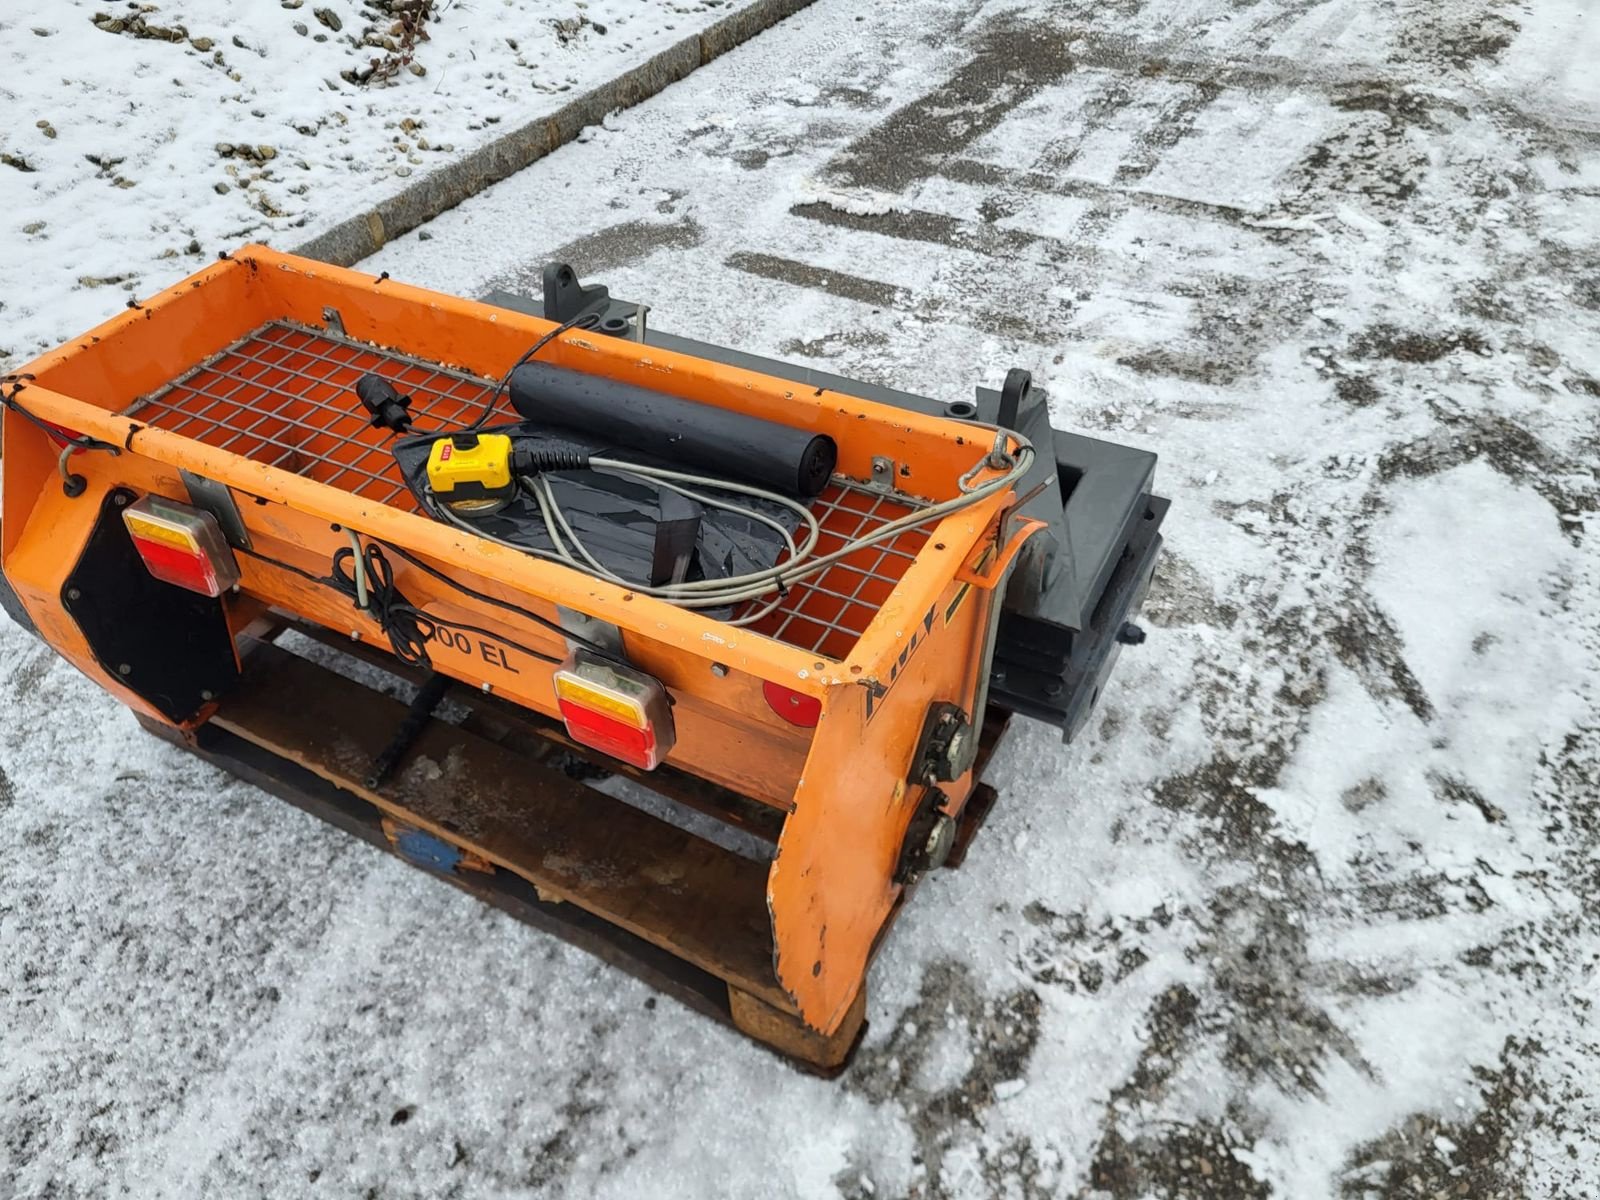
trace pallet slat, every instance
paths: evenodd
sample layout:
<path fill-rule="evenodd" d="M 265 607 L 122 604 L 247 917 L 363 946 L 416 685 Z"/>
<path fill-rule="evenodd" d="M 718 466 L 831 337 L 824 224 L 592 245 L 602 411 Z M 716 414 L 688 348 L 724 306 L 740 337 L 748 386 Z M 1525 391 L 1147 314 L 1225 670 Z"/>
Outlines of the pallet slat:
<path fill-rule="evenodd" d="M 388 743 L 408 707 L 323 661 L 310 661 L 273 642 L 285 623 L 266 620 L 248 632 L 241 685 L 210 723 L 189 734 L 141 717 L 149 731 L 376 845 L 397 851 L 389 821 L 424 830 L 496 866 L 492 872 L 432 867 L 446 881 L 627 971 L 668 996 L 735 1028 L 807 1071 L 831 1078 L 846 1067 L 866 1029 L 864 985 L 838 1029 L 826 1036 L 807 1027 L 776 983 L 765 894 L 766 864 L 706 841 L 669 821 L 579 784 L 547 758 L 564 740 L 548 738 L 536 716 L 496 703 L 494 696 L 461 695 L 469 713 L 460 725 L 432 720 L 386 784 L 375 790 L 365 787 L 371 761 Z M 964 808 L 949 866 L 956 867 L 994 800 L 993 789 L 979 783 Z M 674 786 L 683 802 L 739 827 L 750 815 L 716 793 Z M 405 677 L 410 673 L 387 656 L 319 638 L 341 653 Z M 1004 714 L 991 713 L 981 733 L 980 768 L 1005 725 Z M 893 911 L 878 933 L 880 943 L 893 921 Z"/>
<path fill-rule="evenodd" d="M 674 955 L 571 904 L 540 899 L 532 883 L 503 870 L 491 875 L 474 872 L 432 872 L 436 877 L 531 926 L 575 946 L 632 975 L 651 988 L 725 1024 L 734 1026 L 730 1006 L 730 990 L 724 981 Z M 313 773 L 231 733 L 207 725 L 194 740 L 150 717 L 135 715 L 146 731 L 390 855 L 394 848 L 381 827 L 381 810 Z"/>
<path fill-rule="evenodd" d="M 212 723 L 324 778 L 406 823 L 416 824 L 522 877 L 540 889 L 605 919 L 789 1013 L 794 1007 L 776 983 L 766 899 L 766 869 L 457 727 L 432 720 L 387 783 L 371 792 L 360 782 L 406 712 L 405 705 L 275 647 L 262 645 L 249 658 L 244 685 L 220 710 Z"/>

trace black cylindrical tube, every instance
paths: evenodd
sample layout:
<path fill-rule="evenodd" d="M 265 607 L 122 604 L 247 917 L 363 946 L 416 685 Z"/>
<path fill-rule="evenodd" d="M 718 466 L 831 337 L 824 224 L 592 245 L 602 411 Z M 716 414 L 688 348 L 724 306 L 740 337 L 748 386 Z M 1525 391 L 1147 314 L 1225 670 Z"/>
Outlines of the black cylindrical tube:
<path fill-rule="evenodd" d="M 555 426 L 713 474 L 736 478 L 808 499 L 821 491 L 831 478 L 838 456 L 833 439 L 735 412 L 546 363 L 530 362 L 514 369 L 508 386 L 513 407 L 525 419 L 542 425 Z"/>

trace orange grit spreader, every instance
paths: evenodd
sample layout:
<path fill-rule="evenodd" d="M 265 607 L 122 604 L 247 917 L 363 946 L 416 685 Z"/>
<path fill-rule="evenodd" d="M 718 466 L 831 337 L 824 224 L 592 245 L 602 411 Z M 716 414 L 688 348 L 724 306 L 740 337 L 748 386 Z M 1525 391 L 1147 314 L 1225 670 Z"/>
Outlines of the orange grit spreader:
<path fill-rule="evenodd" d="M 1045 399 L 1021 370 L 972 399 L 934 401 L 647 329 L 645 310 L 552 264 L 541 296 L 462 300 L 251 245 L 4 379 L 0 604 L 159 735 L 610 960 L 816 1070 L 839 1070 L 863 1027 L 867 965 L 909 888 L 932 868 L 957 864 L 995 794 L 977 778 L 1007 716 L 1017 712 L 1077 732 L 1122 645 L 1143 640 L 1133 623 L 1156 559 L 1166 502 L 1151 494 L 1154 455 L 1052 429 Z"/>

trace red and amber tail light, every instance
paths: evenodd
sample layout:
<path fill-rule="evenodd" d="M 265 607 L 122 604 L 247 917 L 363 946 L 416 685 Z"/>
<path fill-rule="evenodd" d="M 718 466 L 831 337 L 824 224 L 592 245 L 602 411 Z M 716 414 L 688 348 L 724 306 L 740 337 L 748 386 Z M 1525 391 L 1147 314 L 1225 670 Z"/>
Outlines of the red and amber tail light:
<path fill-rule="evenodd" d="M 676 742 L 670 702 L 662 684 L 651 676 L 582 650 L 576 650 L 553 676 L 558 707 L 570 736 L 578 742 L 644 770 L 652 770 L 663 761 Z"/>
<path fill-rule="evenodd" d="M 206 596 L 217 597 L 234 586 L 240 578 L 236 559 L 212 513 L 154 495 L 148 495 L 123 510 L 123 518 L 136 550 L 153 577 Z"/>

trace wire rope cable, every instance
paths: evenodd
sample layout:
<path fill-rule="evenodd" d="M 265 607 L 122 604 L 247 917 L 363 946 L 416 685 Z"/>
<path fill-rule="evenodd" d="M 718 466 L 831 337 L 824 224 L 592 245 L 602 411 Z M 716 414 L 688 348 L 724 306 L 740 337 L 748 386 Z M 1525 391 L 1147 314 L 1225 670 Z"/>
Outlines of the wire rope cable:
<path fill-rule="evenodd" d="M 715 609 L 766 599 L 766 605 L 726 623 L 737 625 L 753 624 L 779 606 L 791 585 L 817 575 L 859 551 L 970 507 L 1014 484 L 1030 470 L 1035 450 L 1022 436 L 995 426 L 984 426 L 996 432 L 995 446 L 959 479 L 957 496 L 916 510 L 844 541 L 839 548 L 823 554 L 814 553 L 823 531 L 811 508 L 783 494 L 729 480 L 598 456 L 589 457 L 589 468 L 638 479 L 779 530 L 789 557 L 771 567 L 737 576 L 648 585 L 622 577 L 605 568 L 584 543 L 562 510 L 548 479 L 542 474 L 518 476 L 519 485 L 537 505 L 554 549 L 536 548 L 489 533 L 440 502 L 431 506 L 436 516 L 461 529 L 492 542 L 578 569 L 627 589 L 690 609 Z M 743 504 L 706 495 L 701 489 L 743 495 L 787 508 L 799 518 L 799 540 L 776 518 Z M 997 472 L 993 477 L 978 481 L 985 469 Z"/>

